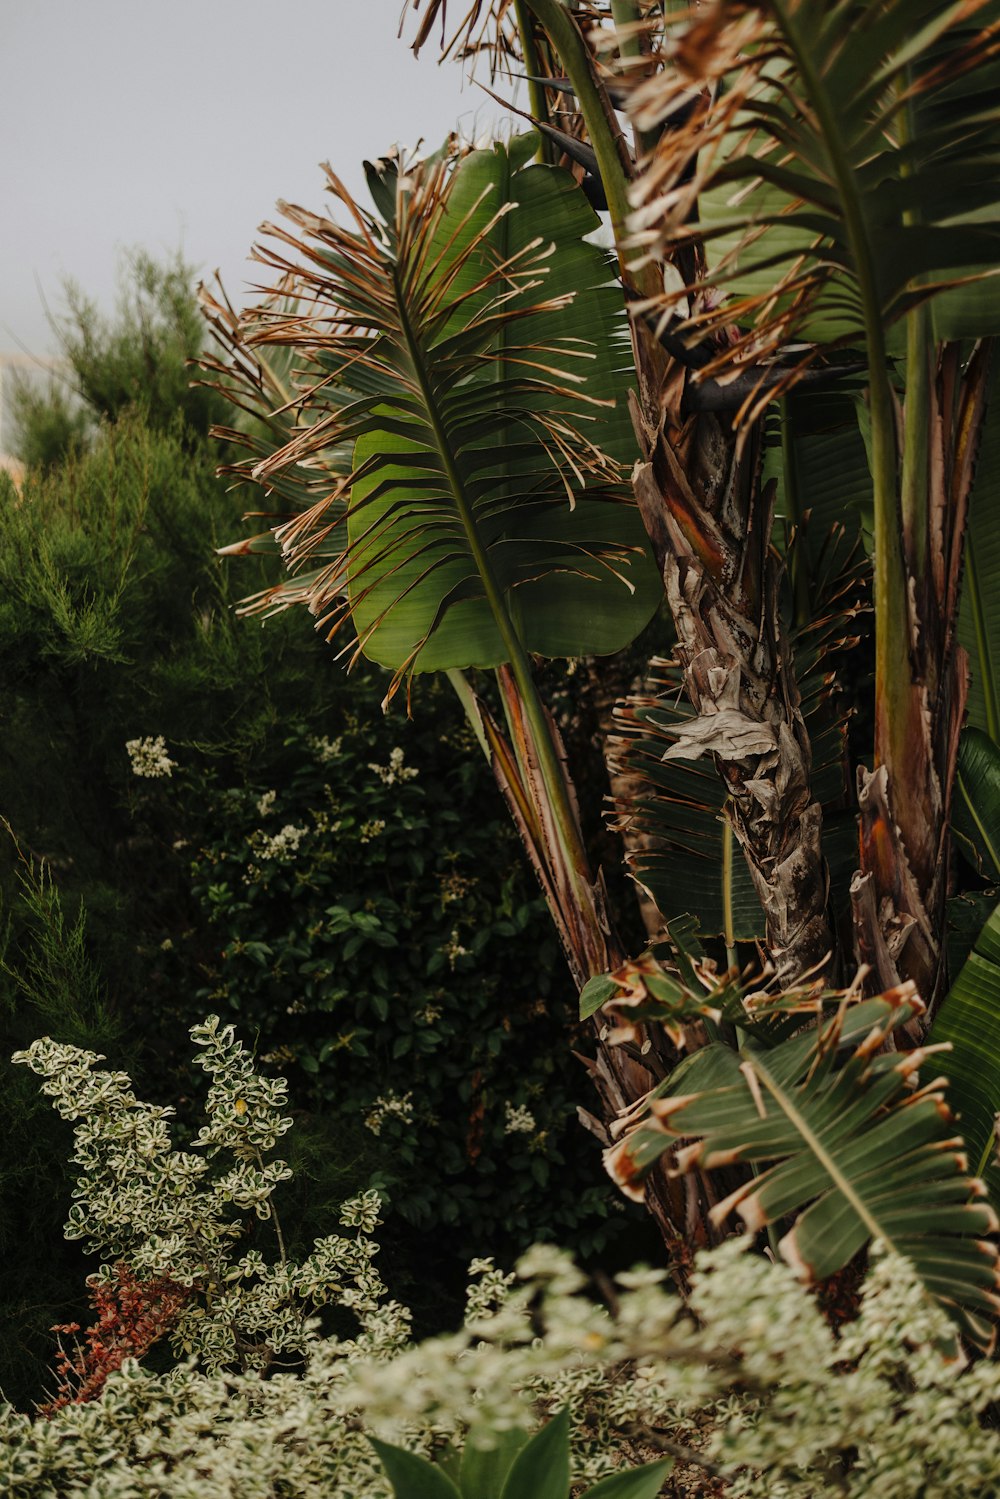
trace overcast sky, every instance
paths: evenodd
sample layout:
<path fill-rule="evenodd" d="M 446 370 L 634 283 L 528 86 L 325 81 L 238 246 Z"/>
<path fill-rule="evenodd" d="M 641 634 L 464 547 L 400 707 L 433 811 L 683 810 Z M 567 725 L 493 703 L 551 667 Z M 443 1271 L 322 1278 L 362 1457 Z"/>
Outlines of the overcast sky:
<path fill-rule="evenodd" d="M 361 164 L 396 141 L 437 143 L 460 120 L 466 132 L 490 126 L 499 110 L 479 88 L 463 83 L 462 67 L 439 62 L 431 44 L 415 60 L 407 45 L 414 24 L 397 40 L 400 0 L 0 0 L 0 352 L 55 353 L 42 299 L 58 312 L 63 280 L 69 276 L 104 306 L 111 307 L 119 254 L 135 245 L 163 255 L 178 250 L 204 274 L 219 268 L 234 302 L 255 274 L 246 259 L 256 231 L 280 197 L 314 208 L 324 205 L 319 163 L 328 160 L 354 193 L 365 192 Z"/>

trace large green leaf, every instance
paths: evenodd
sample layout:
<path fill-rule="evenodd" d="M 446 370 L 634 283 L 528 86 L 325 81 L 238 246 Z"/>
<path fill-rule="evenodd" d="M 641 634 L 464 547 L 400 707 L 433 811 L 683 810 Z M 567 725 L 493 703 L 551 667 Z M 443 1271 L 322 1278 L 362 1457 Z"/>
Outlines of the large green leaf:
<path fill-rule="evenodd" d="M 719 7 L 706 20 L 699 16 L 700 42 L 691 48 L 714 101 L 697 134 L 674 133 L 679 157 L 688 156 L 689 185 L 674 192 L 685 165 L 667 171 L 662 150 L 638 191 L 643 203 L 639 224 L 654 252 L 688 234 L 709 244 L 709 281 L 723 284 L 732 299 L 712 318 L 699 311 L 697 337 L 724 323 L 755 324 L 755 349 L 797 340 L 860 342 L 875 305 L 884 324 L 902 315 L 917 297 L 996 263 L 1000 240 L 1000 109 L 997 105 L 995 49 L 980 29 L 999 14 L 995 2 L 969 16 L 966 5 L 938 0 L 759 0 L 747 6 Z M 951 337 L 1000 329 L 1000 285 L 987 281 L 970 292 L 945 292 L 938 331 Z M 635 119 L 641 126 L 667 119 L 691 84 L 690 72 L 668 67 L 636 94 Z"/>
<path fill-rule="evenodd" d="M 963 733 L 960 741 L 954 792 L 952 829 L 970 860 L 981 874 L 994 881 L 1000 877 L 1000 747 L 981 730 L 969 726 Z"/>
<path fill-rule="evenodd" d="M 288 208 L 302 236 L 282 235 L 295 248 L 296 317 L 248 312 L 243 341 L 295 349 L 298 434 L 257 464 L 253 476 L 268 485 L 322 463 L 327 492 L 311 509 L 274 529 L 294 576 L 271 602 L 304 602 L 333 630 L 349 616 L 367 654 L 402 676 L 406 671 L 498 665 L 519 649 L 547 655 L 609 652 L 627 643 L 646 624 L 663 592 L 623 471 L 635 447 L 626 410 L 628 353 L 622 299 L 605 254 L 587 241 L 597 217 L 569 174 L 525 162 L 531 148 L 520 142 L 401 169 L 389 162 L 369 174 L 381 215 L 363 215 L 334 178 L 330 185 L 355 219 L 352 229 Z"/>
<path fill-rule="evenodd" d="M 628 1193 L 641 1196 L 641 1180 L 665 1154 L 675 1174 L 747 1163 L 756 1174 L 712 1211 L 720 1224 L 735 1208 L 751 1230 L 790 1221 L 780 1243 L 782 1254 L 804 1278 L 816 1282 L 838 1271 L 875 1237 L 910 1259 L 927 1289 L 960 1317 L 971 1336 L 984 1346 L 992 1340 L 992 1321 L 1000 1305 L 997 1251 L 983 1238 L 998 1225 L 992 1209 L 977 1201 L 940 1088 L 934 1084 L 913 1092 L 914 1075 L 925 1053 L 882 1049 L 919 1006 L 909 985 L 873 1000 L 851 1004 L 842 999 L 828 1018 L 769 1047 L 762 1036 L 749 1038 L 741 1054 L 716 1046 L 694 1055 L 680 1080 L 672 1077 L 653 1091 L 646 1112 L 607 1153 L 608 1170 Z"/>
<path fill-rule="evenodd" d="M 1000 373 L 995 368 L 991 377 L 990 402 L 986 418 L 971 497 L 965 559 L 965 575 L 959 622 L 959 638 L 969 654 L 971 670 L 968 710 L 969 722 L 1000 743 L 1000 526 L 996 525 L 1000 509 Z"/>
<path fill-rule="evenodd" d="M 585 1492 L 581 1499 L 655 1499 L 661 1492 L 664 1480 L 673 1467 L 673 1458 L 667 1458 L 638 1468 L 607 1476 Z"/>
<path fill-rule="evenodd" d="M 960 1107 L 960 1125 L 970 1152 L 972 1170 L 986 1175 L 993 1201 L 1000 1204 L 1000 1171 L 996 1163 L 997 1145 L 993 1124 L 1000 1107 L 1000 905 L 991 913 L 935 1018 L 929 1039 L 935 1043 L 947 1043 L 951 1049 L 938 1057 L 938 1064 L 950 1081 L 952 1095 Z"/>
<path fill-rule="evenodd" d="M 485 1432 L 473 1430 L 468 1433 L 462 1453 L 460 1473 L 460 1485 L 464 1499 L 498 1499 L 514 1458 L 530 1439 L 528 1433 L 515 1428 Z"/>
<path fill-rule="evenodd" d="M 541 1428 L 519 1452 L 510 1468 L 501 1493 L 502 1499 L 568 1499 L 570 1482 L 569 1433 L 569 1413 L 564 1409 Z"/>
<path fill-rule="evenodd" d="M 374 1438 L 369 1438 L 392 1485 L 395 1499 L 462 1499 L 459 1489 L 440 1469 L 421 1456 Z"/>

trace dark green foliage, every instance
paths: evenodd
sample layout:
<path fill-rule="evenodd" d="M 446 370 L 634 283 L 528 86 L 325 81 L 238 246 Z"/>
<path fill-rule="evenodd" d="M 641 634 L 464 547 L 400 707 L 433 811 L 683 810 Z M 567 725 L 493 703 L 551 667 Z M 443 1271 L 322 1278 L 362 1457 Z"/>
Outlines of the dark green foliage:
<path fill-rule="evenodd" d="M 386 679 L 374 670 L 348 678 L 301 617 L 243 621 L 233 604 L 266 581 L 257 559 L 224 563 L 211 548 L 236 533 L 243 501 L 213 477 L 219 453 L 201 439 L 208 411 L 185 403 L 194 301 L 169 270 L 149 274 L 115 325 L 80 311 L 67 349 L 87 398 L 88 441 L 41 455 L 19 491 L 0 474 L 0 809 L 18 840 L 3 836 L 0 875 L 6 933 L 0 976 L 0 1050 L 4 1057 L 44 1032 L 103 1053 L 157 1103 L 199 1097 L 183 1044 L 187 1028 L 218 1003 L 292 1081 L 297 1182 L 284 1222 L 304 1242 L 331 1230 L 340 1200 L 372 1182 L 386 1189 L 392 1221 L 385 1269 L 428 1333 L 457 1316 L 469 1255 L 514 1252 L 537 1237 L 573 1231 L 580 1248 L 596 1247 L 620 1223 L 593 1144 L 574 1119 L 584 1075 L 567 1048 L 571 996 L 563 965 L 491 777 L 447 688 L 421 683 L 412 722 L 380 714 Z M 61 1238 L 70 1199 L 67 1135 L 26 1078 L 0 1060 L 6 1076 L 0 1113 L 0 1388 L 19 1405 L 41 1397 L 54 1322 L 85 1318 L 88 1262 Z M 275 832 L 287 823 L 310 829 L 294 864 L 276 865 L 253 888 L 242 884 L 254 828 Z M 143 780 L 132 773 L 125 741 L 162 735 L 176 769 L 171 779 Z M 378 1137 L 363 1122 L 375 1098 L 413 1092 L 413 1125 L 390 1117 Z M 370 770 L 399 744 L 419 777 L 389 786 Z M 537 1130 L 504 1134 L 507 1102 L 532 1112 Z M 324 766 L 308 741 L 342 737 L 344 755 Z M 130 347 L 145 348 L 156 377 L 144 384 Z M 273 814 L 259 817 L 256 803 L 269 788 L 279 792 Z M 362 845 L 360 826 L 380 818 L 386 832 Z M 446 955 L 452 931 L 467 954 Z"/>
<path fill-rule="evenodd" d="M 212 771 L 194 789 L 194 801 L 213 807 L 212 840 L 200 849 L 193 863 L 194 889 L 217 936 L 200 1007 L 232 1014 L 257 1041 L 260 1055 L 291 1078 L 299 1100 L 354 1127 L 361 1124 L 391 1206 L 416 1228 L 452 1231 L 452 1248 L 467 1257 L 573 1231 L 577 1249 L 586 1254 L 606 1237 L 607 1193 L 592 1170 L 592 1152 L 575 1119 L 581 1074 L 565 1050 L 574 997 L 543 906 L 527 885 L 516 840 L 500 818 L 484 763 L 444 687 L 428 687 L 417 700 L 414 722 L 351 713 L 334 742 L 298 730 L 284 744 L 284 761 L 226 790 Z"/>
<path fill-rule="evenodd" d="M 192 289 L 193 271 L 178 254 L 162 263 L 141 250 L 127 256 L 121 273 L 118 305 L 113 319 L 103 318 L 94 302 L 72 283 L 65 286 L 66 313 L 55 321 L 57 336 L 85 406 L 98 419 L 117 420 L 128 407 L 140 407 L 153 429 L 171 429 L 179 417 L 190 445 L 203 438 L 222 408 L 217 398 L 202 386 L 194 384 L 188 361 L 200 355 L 204 344 L 204 327 Z"/>
<path fill-rule="evenodd" d="M 87 444 L 91 422 L 86 409 L 76 403 L 63 385 L 54 381 L 42 390 L 26 381 L 13 384 L 12 411 L 15 427 L 14 451 L 29 470 L 46 472 L 54 466 L 79 453 Z"/>

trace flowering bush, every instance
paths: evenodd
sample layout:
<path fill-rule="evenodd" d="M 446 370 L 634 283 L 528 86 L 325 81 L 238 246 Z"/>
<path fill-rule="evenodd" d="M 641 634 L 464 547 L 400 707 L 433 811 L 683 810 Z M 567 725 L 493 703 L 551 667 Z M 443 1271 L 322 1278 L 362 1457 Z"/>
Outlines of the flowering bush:
<path fill-rule="evenodd" d="M 125 748 L 129 757 L 132 773 L 140 778 L 157 779 L 171 776 L 177 764 L 169 757 L 163 736 L 132 739 L 126 742 Z"/>
<path fill-rule="evenodd" d="M 1000 1436 L 987 1419 L 1000 1394 L 1000 1372 L 991 1361 L 965 1365 L 948 1321 L 901 1258 L 879 1250 L 856 1319 L 836 1336 L 794 1274 L 731 1241 L 699 1257 L 690 1309 L 669 1291 L 662 1271 L 642 1269 L 618 1276 L 609 1304 L 594 1300 L 569 1254 L 538 1245 L 507 1275 L 486 1258 L 472 1265 L 466 1319 L 459 1332 L 411 1343 L 407 1312 L 391 1300 L 372 1267 L 379 1202 L 373 1193 L 344 1205 L 343 1221 L 355 1234 L 331 1237 L 301 1266 L 284 1259 L 272 1197 L 283 1168 L 259 1192 L 260 1163 L 286 1130 L 281 1086 L 257 1076 L 231 1031 L 210 1020 L 194 1036 L 212 1081 L 196 1155 L 170 1148 L 164 1110 L 138 1103 L 124 1075 L 97 1071 L 97 1057 L 40 1041 L 23 1056 L 76 1133 L 77 1206 L 93 1207 L 92 1238 L 105 1256 L 129 1249 L 133 1268 L 115 1271 L 115 1285 L 148 1306 L 166 1291 L 158 1267 L 173 1256 L 178 1287 L 168 1312 L 188 1333 L 173 1344 L 182 1361 L 164 1373 L 149 1372 L 133 1356 L 85 1387 L 70 1388 L 35 1417 L 0 1408 L 0 1490 L 21 1499 L 92 1498 L 99 1473 L 101 1499 L 228 1499 L 281 1494 L 283 1499 L 389 1499 L 390 1487 L 368 1436 L 439 1461 L 465 1447 L 463 1469 L 491 1472 L 491 1452 L 523 1445 L 524 1435 L 564 1410 L 570 1422 L 573 1481 L 583 1484 L 667 1453 L 749 1499 L 813 1499 L 829 1493 L 853 1499 L 978 1499 L 1000 1485 Z M 249 1275 L 238 1205 L 242 1199 L 271 1220 L 277 1259 L 255 1258 Z M 306 1309 L 323 1303 L 351 1316 L 349 1335 L 325 1335 Z M 300 1365 L 292 1372 L 260 1356 L 288 1346 L 291 1327 Z M 221 1356 L 222 1299 L 225 1315 L 241 1332 Z M 281 1270 L 283 1295 L 275 1296 L 267 1265 Z"/>
<path fill-rule="evenodd" d="M 530 893 L 514 837 L 501 822 L 501 806 L 455 709 L 409 723 L 349 719 L 335 740 L 301 727 L 286 737 L 282 766 L 266 765 L 239 787 L 210 772 L 181 793 L 214 811 L 211 836 L 193 852 L 192 886 L 217 937 L 199 999 L 255 1028 L 263 1063 L 289 1072 L 293 1101 L 359 1129 L 390 1207 L 420 1231 L 447 1224 L 451 1246 L 466 1260 L 488 1248 L 512 1256 L 536 1238 L 572 1236 L 583 1253 L 599 1249 L 622 1218 L 575 1112 L 585 1078 L 567 1045 L 575 1019 L 574 996 L 540 901 Z"/>

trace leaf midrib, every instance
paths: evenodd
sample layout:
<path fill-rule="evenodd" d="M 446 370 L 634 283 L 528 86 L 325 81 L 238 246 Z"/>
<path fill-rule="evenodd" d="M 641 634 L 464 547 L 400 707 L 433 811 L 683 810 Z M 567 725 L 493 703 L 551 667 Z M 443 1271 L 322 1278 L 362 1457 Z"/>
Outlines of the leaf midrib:
<path fill-rule="evenodd" d="M 884 1232 L 863 1201 L 854 1190 L 850 1182 L 840 1170 L 835 1159 L 826 1149 L 804 1116 L 758 1058 L 747 1056 L 742 1065 L 750 1068 L 767 1089 L 813 1155 L 826 1171 L 832 1182 L 867 1228 L 874 1239 L 880 1239 L 892 1246 L 892 1241 Z"/>

